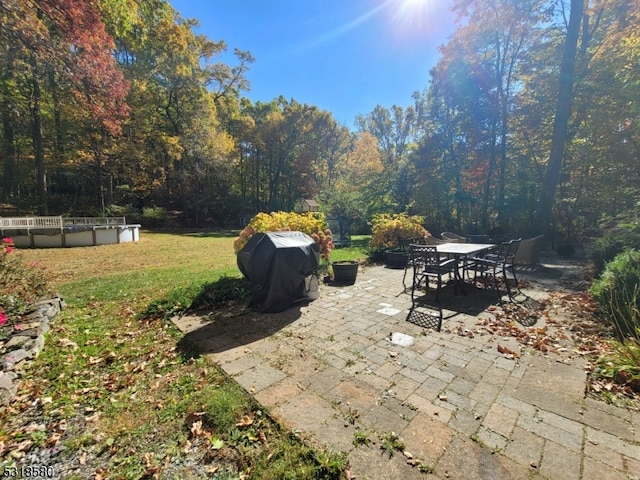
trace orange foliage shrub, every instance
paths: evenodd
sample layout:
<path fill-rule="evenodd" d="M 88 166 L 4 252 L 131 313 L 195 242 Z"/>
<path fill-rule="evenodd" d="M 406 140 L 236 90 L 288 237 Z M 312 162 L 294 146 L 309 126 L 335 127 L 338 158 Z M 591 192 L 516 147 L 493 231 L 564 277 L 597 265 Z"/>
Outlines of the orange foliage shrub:
<path fill-rule="evenodd" d="M 241 231 L 239 236 L 234 240 L 234 250 L 236 254 L 243 248 L 252 236 L 259 232 L 292 231 L 300 231 L 310 236 L 318 243 L 321 256 L 323 259 L 328 261 L 331 251 L 334 247 L 332 233 L 327 227 L 327 223 L 324 214 L 317 212 L 302 213 L 288 212 L 272 212 L 271 214 L 263 213 L 259 213 L 253 217 L 247 226 Z"/>

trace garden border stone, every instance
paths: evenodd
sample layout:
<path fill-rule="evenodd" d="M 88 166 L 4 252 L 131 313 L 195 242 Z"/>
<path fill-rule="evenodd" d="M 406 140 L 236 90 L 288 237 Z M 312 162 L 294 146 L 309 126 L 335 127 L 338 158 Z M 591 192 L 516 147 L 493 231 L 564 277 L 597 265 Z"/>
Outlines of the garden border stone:
<path fill-rule="evenodd" d="M 15 397 L 22 376 L 29 363 L 38 356 L 44 347 L 45 341 L 45 335 L 49 330 L 49 325 L 61 312 L 64 307 L 64 300 L 57 294 L 56 296 L 38 301 L 33 311 L 23 317 L 23 324 L 26 328 L 19 330 L 15 329 L 9 339 L 5 342 L 0 344 L 0 407 L 9 404 Z"/>

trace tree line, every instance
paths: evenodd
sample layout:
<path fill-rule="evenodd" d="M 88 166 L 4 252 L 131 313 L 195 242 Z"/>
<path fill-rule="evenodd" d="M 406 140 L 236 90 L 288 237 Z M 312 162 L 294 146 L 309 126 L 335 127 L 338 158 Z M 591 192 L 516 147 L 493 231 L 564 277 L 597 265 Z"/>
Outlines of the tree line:
<path fill-rule="evenodd" d="M 242 95 L 249 89 L 246 74 L 254 60 L 250 52 L 236 50 L 233 65 L 218 60 L 229 46 L 196 33 L 197 20 L 183 18 L 164 0 L 0 0 L 0 109 L 2 116 L 0 195 L 5 210 L 16 214 L 139 215 L 149 208 L 175 212 L 183 225 L 236 225 L 239 218 L 261 211 L 292 210 L 302 198 L 316 198 L 328 213 L 347 215 L 364 225 L 374 213 L 406 211 L 425 216 L 429 230 L 452 229 L 473 234 L 499 230 L 526 234 L 555 232 L 568 241 L 590 233 L 605 220 L 622 215 L 637 221 L 639 202 L 640 5 L 634 0 L 455 0 L 452 5 L 459 19 L 422 91 L 414 93 L 405 106 L 380 106 L 357 116 L 352 128 L 339 124 L 329 112 L 284 96 L 254 103 Z"/>

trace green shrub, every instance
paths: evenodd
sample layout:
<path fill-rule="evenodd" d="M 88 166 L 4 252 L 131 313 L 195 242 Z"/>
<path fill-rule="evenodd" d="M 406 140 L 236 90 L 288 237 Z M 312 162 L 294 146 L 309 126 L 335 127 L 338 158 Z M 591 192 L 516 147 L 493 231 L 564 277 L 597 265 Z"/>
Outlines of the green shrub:
<path fill-rule="evenodd" d="M 164 207 L 143 207 L 142 214 L 131 211 L 127 215 L 127 221 L 130 223 L 137 223 L 141 224 L 143 228 L 168 228 L 173 226 L 173 217 Z"/>
<path fill-rule="evenodd" d="M 640 340 L 636 339 L 628 339 L 623 342 L 611 342 L 611 349 L 596 359 L 594 364 L 593 375 L 594 379 L 608 379 L 607 383 L 612 382 L 620 386 L 609 389 L 604 389 L 600 392 L 608 402 L 617 403 L 622 395 L 631 396 L 640 394 Z M 617 393 L 619 398 L 615 399 Z M 629 395 L 629 391 L 633 393 Z"/>
<path fill-rule="evenodd" d="M 603 273 L 592 285 L 590 291 L 603 311 L 612 322 L 618 335 L 623 338 L 630 336 L 640 337 L 640 252 L 635 250 L 627 250 L 617 256 L 607 264 Z"/>
<path fill-rule="evenodd" d="M 12 238 L 3 238 L 0 244 L 0 337 L 5 338 L 10 330 L 18 327 L 22 315 L 31 311 L 34 307 L 36 302 L 49 293 L 47 278 L 44 270 L 40 265 L 27 263 L 15 249 Z"/>
<path fill-rule="evenodd" d="M 640 251 L 640 227 L 633 225 L 622 225 L 605 233 L 602 237 L 593 242 L 587 249 L 587 257 L 594 265 L 596 269 L 596 274 L 599 275 L 604 270 L 606 263 L 611 261 L 620 253 L 627 249 L 633 248 Z"/>

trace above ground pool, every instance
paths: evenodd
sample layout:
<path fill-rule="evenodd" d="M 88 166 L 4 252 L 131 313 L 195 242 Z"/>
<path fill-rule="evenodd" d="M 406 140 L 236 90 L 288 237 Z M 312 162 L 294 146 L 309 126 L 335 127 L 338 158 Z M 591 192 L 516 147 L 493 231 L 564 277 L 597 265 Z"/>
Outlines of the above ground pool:
<path fill-rule="evenodd" d="M 0 217 L 0 236 L 12 238 L 16 247 L 21 248 L 45 248 L 91 246 L 123 243 L 139 241 L 140 224 L 127 225 L 124 217 L 73 217 L 47 216 L 45 217 Z"/>

